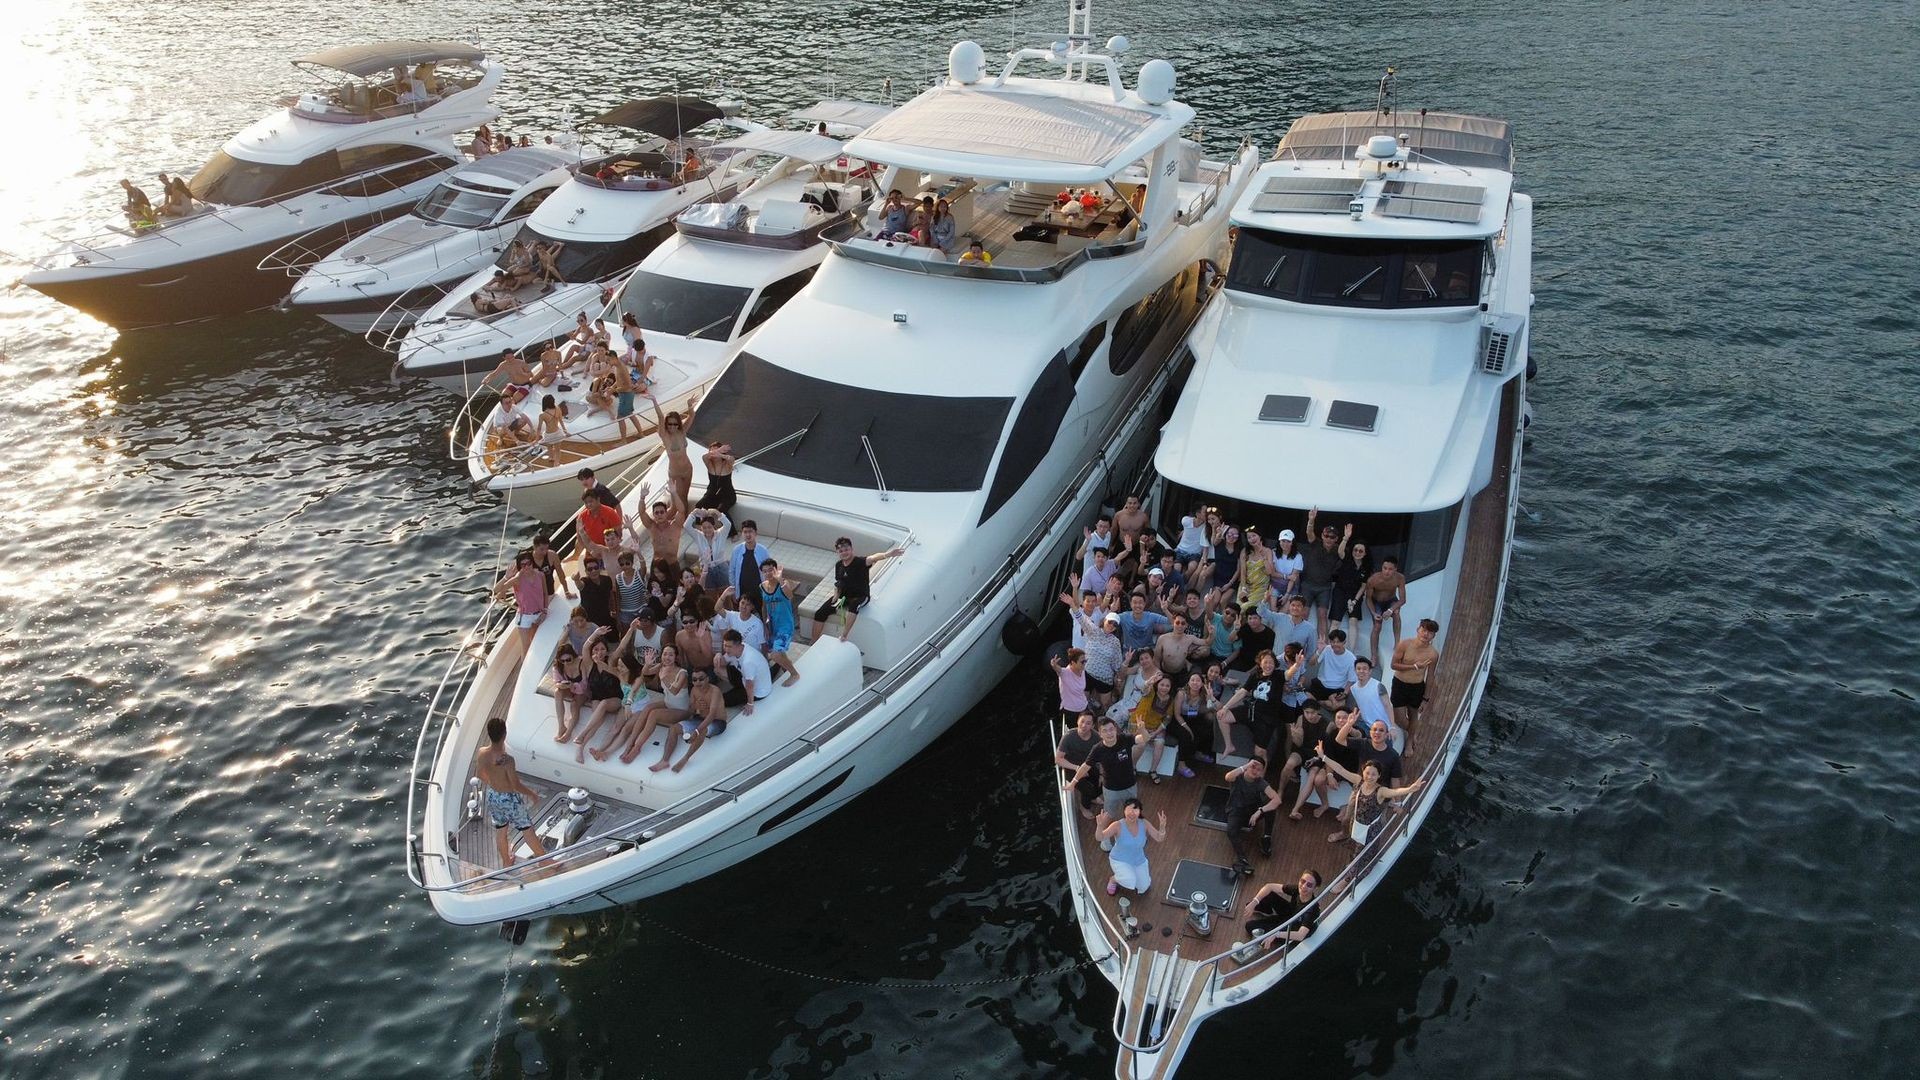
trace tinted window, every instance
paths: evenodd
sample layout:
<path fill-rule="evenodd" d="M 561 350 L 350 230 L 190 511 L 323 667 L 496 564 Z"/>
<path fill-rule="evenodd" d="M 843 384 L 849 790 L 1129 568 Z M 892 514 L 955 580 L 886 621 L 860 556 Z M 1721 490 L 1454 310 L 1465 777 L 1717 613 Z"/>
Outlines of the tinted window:
<path fill-rule="evenodd" d="M 414 212 L 420 217 L 458 227 L 473 228 L 488 224 L 506 201 L 506 197 L 496 194 L 488 194 L 443 183 L 427 194 L 416 206 Z"/>
<path fill-rule="evenodd" d="M 675 278 L 639 269 L 628 280 L 616 302 L 619 313 L 633 313 L 643 330 L 707 340 L 726 341 L 751 291 L 744 287 L 707 283 Z"/>
<path fill-rule="evenodd" d="M 1109 366 L 1113 374 L 1122 375 L 1128 372 L 1141 357 L 1170 317 L 1181 307 L 1180 286 L 1185 277 L 1184 270 L 1179 277 L 1169 281 L 1158 290 L 1122 313 L 1114 323 L 1112 344 L 1109 354 Z"/>
<path fill-rule="evenodd" d="M 327 183 L 341 175 L 334 152 L 328 151 L 295 165 L 273 165 L 248 161 L 217 152 L 188 184 L 196 198 L 207 202 L 229 205 L 249 203 L 280 197 Z"/>
<path fill-rule="evenodd" d="M 362 192 L 369 196 L 387 193 L 405 187 L 449 169 L 456 163 L 446 158 L 430 157 L 387 168 L 365 177 L 361 184 Z"/>
<path fill-rule="evenodd" d="M 1083 337 L 1076 348 L 1070 364 L 1070 374 L 1075 384 L 1106 337 L 1107 324 L 1102 322 L 1092 327 Z"/>
<path fill-rule="evenodd" d="M 816 270 L 810 267 L 766 287 L 756 300 L 743 328 L 743 333 L 757 327 L 800 291 L 811 279 Z"/>
<path fill-rule="evenodd" d="M 877 487 L 865 437 L 889 489 L 904 491 L 975 491 L 981 487 L 1013 401 L 1003 397 L 952 397 L 888 392 L 820 379 L 785 369 L 743 350 L 725 370 L 701 404 L 690 436 L 704 446 L 727 441 L 742 458 L 772 445 L 748 465 L 782 475 L 837 486 L 871 490 Z"/>
<path fill-rule="evenodd" d="M 1058 433 L 1060 425 L 1075 397 L 1074 378 L 1067 351 L 1062 350 L 1052 358 L 1023 403 L 1009 435 L 980 519 L 983 523 L 1021 488 L 1050 450 Z"/>
<path fill-rule="evenodd" d="M 382 144 L 343 149 L 338 152 L 339 167 L 342 175 L 346 175 L 379 169 L 422 158 L 436 156 L 422 147 L 393 144 Z"/>
<path fill-rule="evenodd" d="M 550 187 L 532 192 L 521 198 L 514 206 L 507 216 L 511 218 L 519 218 L 530 214 L 558 189 Z"/>
<path fill-rule="evenodd" d="M 561 247 L 555 258 L 555 264 L 563 281 L 574 283 L 602 281 L 615 276 L 637 264 L 674 231 L 670 223 L 624 240 L 611 242 L 587 242 L 555 239 L 542 233 L 530 224 L 523 226 L 515 238 L 530 243 L 559 243 Z M 495 264 L 505 268 L 506 248 Z"/>
<path fill-rule="evenodd" d="M 1409 241 L 1327 238 L 1242 229 L 1235 243 L 1228 287 L 1243 292 L 1315 304 L 1374 307 L 1468 306 L 1478 302 L 1483 252 L 1482 240 Z"/>

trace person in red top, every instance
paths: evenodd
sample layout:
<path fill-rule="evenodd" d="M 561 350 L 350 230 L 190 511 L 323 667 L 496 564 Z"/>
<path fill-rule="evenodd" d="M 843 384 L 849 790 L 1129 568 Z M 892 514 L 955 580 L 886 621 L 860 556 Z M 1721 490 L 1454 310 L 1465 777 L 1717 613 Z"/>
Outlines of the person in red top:
<path fill-rule="evenodd" d="M 618 554 L 610 549 L 619 544 L 622 522 L 622 516 L 617 506 L 609 506 L 603 503 L 598 491 L 590 489 L 582 493 L 582 509 L 579 515 L 579 533 L 592 548 L 598 549 L 603 559 L 611 561 Z"/>

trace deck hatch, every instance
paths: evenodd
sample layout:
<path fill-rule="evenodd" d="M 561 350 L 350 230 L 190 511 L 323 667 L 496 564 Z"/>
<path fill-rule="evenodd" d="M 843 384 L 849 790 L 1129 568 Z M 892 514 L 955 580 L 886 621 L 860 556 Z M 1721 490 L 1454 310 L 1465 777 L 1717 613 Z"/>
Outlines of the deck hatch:
<path fill-rule="evenodd" d="M 1378 203 L 1380 214 L 1390 217 L 1472 224 L 1479 220 L 1487 189 L 1479 186 L 1393 180 L 1386 183 Z"/>
<path fill-rule="evenodd" d="M 1312 400 L 1307 396 L 1271 394 L 1265 397 L 1259 413 L 1258 419 L 1265 422 L 1288 423 L 1304 423 Z"/>
<path fill-rule="evenodd" d="M 1379 409 L 1377 405 L 1335 399 L 1331 404 L 1326 423 L 1330 427 L 1363 432 L 1375 432 Z"/>
<path fill-rule="evenodd" d="M 1317 213 L 1344 214 L 1349 212 L 1351 203 L 1361 190 L 1362 182 L 1358 177 L 1300 177 L 1283 175 L 1270 178 L 1251 204 L 1251 209 L 1257 212 Z"/>

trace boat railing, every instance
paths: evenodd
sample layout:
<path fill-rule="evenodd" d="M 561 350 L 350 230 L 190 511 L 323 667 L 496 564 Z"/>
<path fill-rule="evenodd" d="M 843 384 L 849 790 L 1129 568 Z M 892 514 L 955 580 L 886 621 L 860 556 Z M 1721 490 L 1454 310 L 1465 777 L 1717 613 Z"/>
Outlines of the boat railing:
<path fill-rule="evenodd" d="M 401 243 L 380 240 L 383 245 L 377 260 L 346 261 L 340 270 L 323 275 L 329 280 L 337 283 L 349 278 L 362 279 L 356 286 L 390 281 L 392 276 L 386 263 L 426 249 L 433 255 L 433 270 L 445 270 L 455 246 L 444 243 L 454 237 L 454 232 L 444 232 Z M 261 260 L 258 269 L 268 272 L 281 271 L 291 278 L 303 277 L 340 249 L 338 225 L 327 225 L 304 233 L 271 252 Z M 481 237 L 498 226 L 490 225 L 472 229 L 457 229 L 471 243 L 459 246 L 457 262 L 464 264 L 490 246 Z"/>
<path fill-rule="evenodd" d="M 1206 189 L 1178 211 L 1176 220 L 1182 223 L 1191 223 L 1201 220 L 1214 208 L 1234 171 L 1254 150 L 1250 137 L 1243 137 L 1232 162 L 1219 166 L 1213 170 L 1213 176 Z M 1247 160 L 1246 164 L 1251 165 L 1255 163 Z"/>
<path fill-rule="evenodd" d="M 430 770 L 444 736 L 434 738 L 435 756 L 424 760 L 429 773 L 423 778 L 421 752 L 428 746 L 424 729 L 438 721 L 443 727 L 457 720 L 457 713 L 438 706 L 442 693 L 437 692 L 418 738 L 410 787 L 406 862 L 411 883 L 428 892 L 467 891 L 530 875 L 546 876 L 580 860 L 597 859 L 612 849 L 625 850 L 655 840 L 730 802 L 817 752 L 876 708 L 954 646 L 963 631 L 979 614 L 1011 600 L 1000 596 L 1015 584 L 1021 567 L 1061 524 L 1083 489 L 1109 467 L 1104 448 L 1084 465 L 1048 508 L 1034 518 L 1036 524 L 985 583 L 955 613 L 871 684 L 800 734 L 702 792 L 693 794 L 634 820 L 505 868 L 441 884 L 428 884 L 418 868 L 423 857 L 417 838 L 425 824 L 414 816 L 413 793 L 430 780 Z M 1098 434 L 1093 444 L 1103 447 L 1152 408 L 1177 365 L 1178 345 L 1153 379 L 1144 380 Z M 825 511 L 847 520 L 891 529 L 896 526 L 839 510 L 766 495 L 788 505 Z M 1174 341 L 1183 342 L 1220 282 L 1215 280 L 1194 306 L 1191 316 L 1180 325 Z M 646 466 L 638 462 L 614 479 L 616 493 Z M 551 540 L 559 551 L 573 526 L 571 522 Z M 910 533 L 902 546 L 912 545 Z M 443 689 L 452 675 L 442 678 Z M 758 494 L 743 488 L 742 495 Z"/>
<path fill-rule="evenodd" d="M 183 216 L 158 218 L 150 225 L 138 228 L 107 227 L 98 232 L 65 239 L 48 237 L 59 246 L 48 255 L 23 260 L 40 269 L 57 268 L 61 257 L 70 257 L 75 264 L 88 265 L 95 261 L 112 262 L 116 258 L 111 247 L 99 247 L 117 240 L 161 239 L 178 247 L 184 243 L 168 233 L 192 222 L 216 221 L 240 233 L 245 229 L 233 220 L 241 211 L 279 209 L 296 219 L 305 209 L 290 209 L 287 204 L 303 196 L 361 185 L 396 170 L 408 169 L 439 155 L 424 153 L 418 157 L 347 177 L 338 177 L 258 200 L 232 204 L 211 204 L 196 199 L 194 205 L 208 208 Z M 358 194 L 345 190 L 337 191 L 341 196 L 365 198 L 375 194 L 362 187 Z M 404 187 L 405 183 L 397 183 L 393 188 Z"/>
<path fill-rule="evenodd" d="M 1426 784 L 1413 800 L 1391 811 L 1383 827 L 1372 828 L 1362 849 L 1318 893 L 1315 900 L 1320 920 L 1342 902 L 1363 899 L 1358 888 L 1395 845 L 1406 838 L 1424 816 L 1423 810 L 1440 798 L 1443 777 L 1450 767 L 1449 758 L 1464 741 L 1472 721 L 1475 698 L 1469 686 L 1448 720 L 1445 731 L 1418 777 Z M 1229 950 L 1202 961 L 1211 969 L 1208 982 L 1210 995 L 1221 987 L 1226 978 L 1239 982 L 1277 962 L 1283 966 L 1294 948 L 1312 940 L 1294 941 L 1287 935 L 1303 924 L 1303 915 L 1298 915 L 1249 942 L 1247 947 L 1260 951 L 1254 959 L 1222 975 L 1222 963 L 1238 950 Z M 1507 514 L 1511 522 L 1519 487 L 1513 480 L 1522 446 L 1516 434 L 1508 436 L 1513 446 L 1507 463 L 1509 484 Z M 1488 669 L 1498 634 L 1489 632 L 1469 671 L 1477 673 Z M 1503 558 L 1499 585 L 1502 592 L 1509 566 Z M 1497 609 L 1492 616 L 1496 629 L 1500 615 Z M 1269 940 L 1275 943 L 1271 949 L 1264 947 Z"/>
<path fill-rule="evenodd" d="M 429 308 L 440 303 L 471 280 L 471 275 L 454 282 L 431 285 L 408 291 L 399 296 L 375 319 L 373 327 L 365 336 L 365 340 L 376 348 L 389 353 L 398 353 L 403 340 L 413 329 L 413 321 L 403 317 L 403 312 L 416 308 Z M 598 303 L 597 298 L 581 309 L 563 309 L 555 297 L 588 283 L 554 282 L 554 288 L 507 311 L 482 314 L 450 311 L 443 317 L 452 325 L 491 325 L 508 317 L 526 315 L 545 309 L 569 319 Z M 622 277 L 632 268 L 628 267 L 611 276 L 608 282 Z"/>

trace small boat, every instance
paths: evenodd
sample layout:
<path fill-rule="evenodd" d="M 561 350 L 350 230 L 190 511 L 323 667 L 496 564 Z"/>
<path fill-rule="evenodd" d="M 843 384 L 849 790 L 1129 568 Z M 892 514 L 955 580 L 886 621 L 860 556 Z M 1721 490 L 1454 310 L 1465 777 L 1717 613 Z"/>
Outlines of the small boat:
<path fill-rule="evenodd" d="M 130 204 L 127 225 L 64 243 L 22 279 L 26 285 L 123 330 L 180 324 L 270 306 L 289 291 L 286 274 L 259 270 L 261 259 L 298 236 L 314 251 L 326 251 L 414 204 L 465 159 L 453 138 L 498 116 L 490 101 L 504 70 L 477 48 L 456 42 L 391 41 L 331 48 L 293 61 L 296 68 L 322 81 L 322 87 L 299 95 L 230 139 L 186 184 L 191 197 L 154 213 Z"/>
<path fill-rule="evenodd" d="M 1160 532 L 1171 537 L 1205 513 L 1278 539 L 1291 529 L 1332 564 L 1367 551 L 1368 568 L 1399 567 L 1376 611 L 1363 585 L 1349 610 L 1337 583 L 1324 616 L 1310 582 L 1305 629 L 1270 608 L 1282 645 L 1295 630 L 1313 650 L 1334 633 L 1348 634 L 1354 649 L 1319 662 L 1351 670 L 1364 655 L 1382 678 L 1361 684 L 1312 668 L 1354 695 L 1361 722 L 1385 725 L 1379 747 L 1288 732 L 1284 712 L 1264 783 L 1281 790 L 1265 845 L 1254 843 L 1259 829 L 1236 829 L 1256 792 L 1236 804 L 1229 773 L 1254 755 L 1243 704 L 1225 731 L 1205 716 L 1193 748 L 1216 757 L 1180 776 L 1169 753 L 1142 758 L 1144 818 L 1167 817 L 1166 839 L 1147 845 L 1151 873 L 1139 891 L 1109 884 L 1109 857 L 1070 789 L 1059 792 L 1057 816 L 1074 915 L 1095 966 L 1118 990 L 1113 1022 L 1120 1080 L 1172 1076 L 1202 1021 L 1231 1007 L 1247 1008 L 1329 944 L 1393 867 L 1437 802 L 1465 742 L 1489 674 L 1506 585 L 1521 461 L 1531 280 L 1531 198 L 1514 191 L 1511 132 L 1507 122 L 1473 115 L 1386 109 L 1307 116 L 1296 121 L 1231 213 L 1237 232 L 1226 282 L 1189 339 L 1195 368 L 1159 439 L 1149 500 Z M 1328 742 L 1341 766 L 1356 775 L 1369 759 L 1399 763 L 1379 818 L 1370 793 L 1357 826 L 1314 811 L 1349 806 L 1354 785 L 1329 769 L 1293 821 L 1298 792 L 1284 766 L 1290 750 L 1309 763 Z M 1407 657 L 1423 657 L 1427 637 L 1439 658 L 1425 670 Z"/>
<path fill-rule="evenodd" d="M 710 146 L 709 155 L 767 156 L 775 161 L 733 202 L 690 206 L 674 220 L 675 233 L 654 250 L 624 283 L 604 313 L 601 330 L 616 347 L 624 347 L 622 317 L 632 315 L 652 356 L 651 393 L 663 411 L 685 411 L 748 337 L 806 285 L 827 253 L 821 232 L 864 212 L 874 197 L 870 180 L 856 175 L 865 163 L 847 160 L 842 140 L 805 132 L 762 130 L 745 132 Z M 575 475 L 584 466 L 605 477 L 632 471 L 659 451 L 652 403 L 643 397 L 624 430 L 610 409 L 589 404 L 584 354 L 580 362 L 550 386 L 534 386 L 530 400 L 510 407 L 488 386 L 462 407 L 451 435 L 451 451 L 466 463 L 472 482 L 500 496 L 515 510 L 541 520 L 562 521 L 579 511 L 581 490 Z M 509 409 L 536 412 L 550 394 L 568 415 L 566 435 L 531 444 L 510 436 Z"/>
<path fill-rule="evenodd" d="M 1003 70 L 988 72 L 980 45 L 962 41 L 950 52 L 947 78 L 849 140 L 845 153 L 878 169 L 874 189 L 947 200 L 956 226 L 949 251 L 929 242 L 944 230 L 900 231 L 901 208 L 878 208 L 822 231 L 828 252 L 814 278 L 741 346 L 701 402 L 690 431 L 691 499 L 717 501 L 698 455 L 722 443 L 737 450 L 729 516 L 742 533 L 753 522 L 759 547 L 741 551 L 738 571 L 754 589 L 763 554 L 777 561 L 794 596 L 795 634 L 783 654 L 799 677 L 789 685 L 740 673 L 735 694 L 755 692 L 690 756 L 665 764 L 673 736 L 661 731 L 603 761 L 559 741 L 547 677 L 571 611 L 563 596 L 550 598 L 546 619 L 523 636 L 501 608 L 480 623 L 442 682 L 419 733 L 409 818 L 409 871 L 444 920 L 472 924 L 589 910 L 661 893 L 752 857 L 841 808 L 929 745 L 1008 672 L 1031 643 L 1029 613 L 1044 613 L 1063 581 L 1082 519 L 1128 479 L 1183 373 L 1181 343 L 1208 290 L 1204 264 L 1223 255 L 1228 211 L 1258 163 L 1246 143 L 1231 160 L 1209 160 L 1182 134 L 1196 114 L 1175 98 L 1172 65 L 1150 59 L 1129 87 L 1121 76 L 1122 37 L 1100 50 L 1086 23 L 1087 4 L 1073 3 L 1067 40 L 1014 53 Z M 527 809 L 545 854 L 518 840 L 502 858 L 472 785 L 485 728 L 496 716 L 533 798 Z M 817 633 L 811 618 L 835 593 L 838 566 L 865 577 L 870 597 L 853 620 L 835 610 Z M 641 486 L 656 494 L 673 480 L 665 455 L 648 467 Z M 1019 67 L 1038 63 L 1064 77 L 1021 77 Z M 640 560 L 678 557 L 641 541 Z"/>
<path fill-rule="evenodd" d="M 644 138 L 631 148 L 592 157 L 573 165 L 571 177 L 527 219 L 515 239 L 549 253 L 546 264 L 529 273 L 508 264 L 507 255 L 451 286 L 407 329 L 375 330 L 367 340 L 397 355 L 396 370 L 469 397 L 506 352 L 535 349 L 568 336 L 581 313 L 597 318 L 612 291 L 640 261 L 674 233 L 674 219 L 686 208 L 701 203 L 730 201 L 757 178 L 749 155 L 702 156 L 713 140 L 693 133 L 712 124 L 748 131 L 757 125 L 731 119 L 728 106 L 688 95 L 634 99 L 594 117 L 590 124 L 639 133 Z"/>
<path fill-rule="evenodd" d="M 404 328 L 449 285 L 495 263 L 528 216 L 568 178 L 578 155 L 549 146 L 528 146 L 498 152 L 453 169 L 407 213 L 379 225 L 336 249 L 331 228 L 296 238 L 261 261 L 261 270 L 282 272 L 296 280 L 281 305 L 291 311 L 315 315 L 348 332 L 359 334 Z"/>

